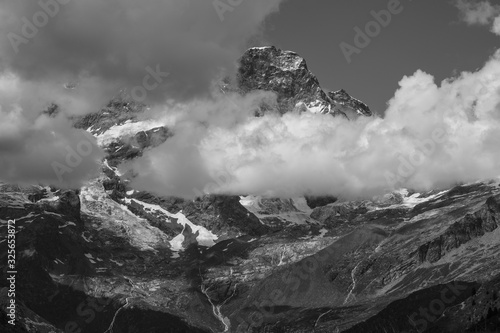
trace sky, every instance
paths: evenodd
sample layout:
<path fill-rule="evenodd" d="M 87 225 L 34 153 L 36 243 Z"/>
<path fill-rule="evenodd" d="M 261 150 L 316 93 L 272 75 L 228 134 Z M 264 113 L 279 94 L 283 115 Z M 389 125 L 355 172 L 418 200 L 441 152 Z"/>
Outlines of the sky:
<path fill-rule="evenodd" d="M 293 50 L 306 59 L 309 68 L 318 78 L 324 90 L 337 90 L 342 88 L 355 97 L 363 101 L 380 114 L 385 112 L 386 104 L 393 95 L 404 75 L 410 75 L 419 69 L 434 75 L 437 81 L 453 76 L 462 71 L 470 71 L 481 67 L 500 45 L 500 38 L 481 26 L 469 26 L 461 20 L 455 1 L 445 0 L 404 0 L 400 2 L 403 9 L 399 14 L 392 15 L 391 22 L 381 30 L 359 54 L 354 54 L 349 65 L 339 46 L 343 41 L 354 46 L 354 27 L 358 26 L 363 30 L 368 22 L 373 20 L 371 12 L 387 9 L 390 0 L 289 0 L 281 4 L 280 11 L 272 15 L 266 20 L 265 31 L 266 43 L 270 43 L 282 49 Z"/>

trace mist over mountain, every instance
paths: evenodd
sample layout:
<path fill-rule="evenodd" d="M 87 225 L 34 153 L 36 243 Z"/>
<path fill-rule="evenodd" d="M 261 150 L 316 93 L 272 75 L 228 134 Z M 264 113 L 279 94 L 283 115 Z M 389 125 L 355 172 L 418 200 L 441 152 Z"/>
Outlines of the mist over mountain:
<path fill-rule="evenodd" d="M 443 188 L 456 184 L 495 177 L 500 163 L 497 152 L 499 120 L 497 116 L 499 101 L 499 58 L 497 53 L 477 72 L 466 72 L 437 84 L 432 75 L 419 71 L 400 80 L 400 88 L 391 100 L 383 118 L 362 112 L 363 108 L 352 106 L 341 100 L 336 101 L 323 91 L 314 75 L 308 71 L 305 60 L 293 53 L 271 48 L 249 49 L 244 56 L 239 87 L 215 94 L 212 99 L 158 109 L 156 113 L 160 116 L 189 110 L 170 126 L 179 136 L 178 143 L 171 141 L 159 146 L 125 168 L 137 172 L 134 186 L 168 195 L 194 196 L 203 191 L 204 185 L 222 177 L 211 189 L 211 193 L 239 194 L 244 193 L 285 197 L 301 196 L 305 194 L 342 196 L 346 198 L 370 197 L 403 187 L 421 191 Z M 269 93 L 241 95 L 240 91 L 274 91 L 276 101 Z M 197 147 L 190 157 L 184 154 L 186 146 Z M 166 166 L 182 171 L 182 175 L 175 171 L 163 172 Z M 197 166 L 191 173 L 185 168 L 186 164 Z M 206 175 L 198 182 L 193 181 L 198 175 Z M 250 56 L 255 63 L 246 64 Z M 361 103 L 348 96 L 352 103 Z M 270 64 L 263 67 L 260 62 Z"/>

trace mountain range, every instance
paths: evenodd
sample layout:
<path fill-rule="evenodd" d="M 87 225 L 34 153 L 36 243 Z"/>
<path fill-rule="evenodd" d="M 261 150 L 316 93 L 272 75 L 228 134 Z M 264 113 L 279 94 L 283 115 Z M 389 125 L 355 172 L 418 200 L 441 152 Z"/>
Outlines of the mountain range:
<path fill-rule="evenodd" d="M 16 221 L 17 267 L 17 325 L 7 325 L 8 281 L 0 281 L 1 332 L 146 332 L 420 332 L 500 332 L 500 179 L 494 179 L 420 193 L 405 188 L 369 199 L 351 200 L 329 196 L 310 196 L 278 198 L 249 195 L 203 195 L 194 200 L 164 196 L 132 188 L 126 175 L 120 173 L 119 166 L 168 141 L 176 134 L 167 124 L 144 119 L 145 105 L 119 95 L 97 112 L 74 119 L 74 126 L 92 134 L 105 153 L 100 175 L 75 191 L 42 184 L 0 184 L 0 260 L 7 262 L 7 227 L 9 219 Z M 275 104 L 262 104 L 254 116 L 261 117 L 268 113 L 307 112 L 333 115 L 354 121 L 360 117 L 378 117 L 365 103 L 352 97 L 345 90 L 325 91 L 302 57 L 295 53 L 270 46 L 249 49 L 242 55 L 236 81 L 224 80 L 218 84 L 222 92 L 244 95 L 258 90 L 276 93 Z"/>

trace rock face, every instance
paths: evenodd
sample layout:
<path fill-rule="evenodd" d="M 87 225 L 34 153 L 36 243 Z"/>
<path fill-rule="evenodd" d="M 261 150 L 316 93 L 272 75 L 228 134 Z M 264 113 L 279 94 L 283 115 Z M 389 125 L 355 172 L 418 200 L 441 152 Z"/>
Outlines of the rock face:
<path fill-rule="evenodd" d="M 336 198 L 332 196 L 319 196 L 321 197 L 315 196 L 305 196 L 305 200 L 306 200 L 308 206 L 312 209 L 319 207 L 325 206 L 329 204 L 333 203 L 337 201 L 337 198 Z"/>
<path fill-rule="evenodd" d="M 240 198 L 233 196 L 224 196 L 208 195 L 186 204 L 183 210 L 187 218 L 197 221 L 202 225 L 209 228 L 220 235 L 224 235 L 224 238 L 236 238 L 241 235 L 260 236 L 264 235 L 269 232 L 269 228 L 262 224 L 256 216 L 243 207 L 240 203 Z"/>
<path fill-rule="evenodd" d="M 122 93 L 114 98 L 101 110 L 99 112 L 91 113 L 85 116 L 75 119 L 75 127 L 87 130 L 94 135 L 100 134 L 108 130 L 114 126 L 120 125 L 128 121 L 135 120 L 139 113 L 145 110 L 145 105 L 129 100 Z"/>
<path fill-rule="evenodd" d="M 158 146 L 163 143 L 169 138 L 173 136 L 173 133 L 167 128 L 163 126 L 141 131 L 131 136 L 118 138 L 109 144 L 105 149 L 108 156 L 108 161 L 111 166 L 116 166 L 125 160 L 130 160 L 141 156 L 144 150 Z"/>
<path fill-rule="evenodd" d="M 369 107 L 365 103 L 350 96 L 345 90 L 342 89 L 334 92 L 329 92 L 328 95 L 333 102 L 335 103 L 335 107 L 346 114 L 351 119 L 358 116 L 366 116 L 368 117 L 373 115 Z"/>
<path fill-rule="evenodd" d="M 500 254 L 499 211 L 499 183 L 478 183 L 457 187 L 440 193 L 421 194 L 402 192 L 391 206 L 380 198 L 363 202 L 339 202 L 314 209 L 311 215 L 326 223 L 333 223 L 332 229 L 341 233 L 340 238 L 331 245 L 301 260 L 274 271 L 241 295 L 239 299 L 226 305 L 226 312 L 242 332 L 428 332 L 497 332 L 499 328 L 500 263 L 495 258 Z M 344 320 L 345 316 L 356 319 L 350 323 Z"/>
<path fill-rule="evenodd" d="M 365 104 L 350 97 L 345 91 L 333 92 L 328 94 L 323 91 L 316 76 L 310 72 L 304 59 L 294 52 L 280 50 L 273 46 L 249 49 L 241 58 L 238 76 L 238 85 L 240 90 L 245 93 L 254 90 L 274 91 L 278 97 L 278 109 L 280 113 L 285 113 L 295 109 L 316 113 L 329 114 L 346 117 L 352 119 L 360 115 L 371 116 L 371 112 Z"/>
<path fill-rule="evenodd" d="M 59 194 L 59 199 L 56 201 L 51 205 L 54 211 L 60 213 L 71 216 L 80 221 L 80 213 L 81 205 L 79 195 L 79 191 L 69 190 L 61 190 L 55 193 L 56 195 Z"/>
<path fill-rule="evenodd" d="M 476 212 L 466 215 L 465 217 L 451 225 L 445 232 L 432 240 L 420 246 L 418 250 L 419 254 L 419 258 L 421 262 L 427 261 L 433 263 L 437 261 L 449 252 L 474 239 L 480 237 L 497 229 L 500 225 L 500 205 L 498 202 L 499 198 L 491 197 L 486 200 L 483 207 Z"/>

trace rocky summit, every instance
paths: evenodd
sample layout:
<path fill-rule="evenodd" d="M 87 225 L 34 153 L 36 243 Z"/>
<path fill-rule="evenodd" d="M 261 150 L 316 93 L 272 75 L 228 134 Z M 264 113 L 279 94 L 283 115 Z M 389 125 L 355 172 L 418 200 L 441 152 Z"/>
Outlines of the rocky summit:
<path fill-rule="evenodd" d="M 7 232 L 9 220 L 15 220 L 17 252 L 17 325 L 7 325 L 8 281 L 0 281 L 0 332 L 6 332 L 173 333 L 196 332 L 381 332 L 499 332 L 500 325 L 500 180 L 477 182 L 421 193 L 403 189 L 367 200 L 349 201 L 332 197 L 271 198 L 242 194 L 238 196 L 207 195 L 193 200 L 162 196 L 131 188 L 130 183 L 117 167 L 120 163 L 136 159 L 175 135 L 166 123 L 143 118 L 144 105 L 118 97 L 98 112 L 74 120 L 76 127 L 87 130 L 106 153 L 99 176 L 78 189 L 64 190 L 42 184 L 0 184 L 0 249 L 2 264 L 7 262 Z M 296 109 L 350 118 L 373 115 L 368 106 L 341 90 L 325 93 L 303 59 L 294 52 L 265 47 L 249 49 L 242 57 L 236 90 L 242 94 L 257 90 L 273 91 L 277 96 L 277 112 Z"/>
<path fill-rule="evenodd" d="M 299 108 L 299 110 L 345 117 L 352 120 L 360 116 L 372 116 L 372 113 L 367 105 L 351 97 L 343 90 L 325 93 L 315 75 L 309 71 L 305 59 L 294 52 L 280 50 L 273 46 L 259 47 L 249 49 L 241 58 L 238 74 L 238 86 L 241 91 L 246 92 L 256 90 L 272 91 L 278 95 L 278 110 L 282 113 Z"/>

